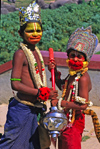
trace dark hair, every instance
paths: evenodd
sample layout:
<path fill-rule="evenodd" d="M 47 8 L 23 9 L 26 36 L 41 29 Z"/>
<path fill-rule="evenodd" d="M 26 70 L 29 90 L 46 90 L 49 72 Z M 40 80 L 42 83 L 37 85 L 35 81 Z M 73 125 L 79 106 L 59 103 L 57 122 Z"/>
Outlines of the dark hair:
<path fill-rule="evenodd" d="M 27 25 L 27 23 L 26 23 L 22 26 L 20 26 L 20 35 L 23 36 L 24 31 Z"/>

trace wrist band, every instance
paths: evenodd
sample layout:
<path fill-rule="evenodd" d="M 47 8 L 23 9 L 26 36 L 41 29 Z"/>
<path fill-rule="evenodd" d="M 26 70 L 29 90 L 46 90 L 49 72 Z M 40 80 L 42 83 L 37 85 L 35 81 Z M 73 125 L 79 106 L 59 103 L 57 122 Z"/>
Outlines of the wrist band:
<path fill-rule="evenodd" d="M 21 79 L 16 78 L 12 78 L 9 80 L 14 81 L 21 81 Z"/>
<path fill-rule="evenodd" d="M 61 103 L 63 99 L 64 98 L 60 98 L 58 101 L 58 108 L 59 110 L 63 110 L 64 108 L 65 107 L 61 107 Z"/>
<path fill-rule="evenodd" d="M 37 98 L 39 96 L 40 90 L 38 88 L 38 92 L 36 96 Z"/>

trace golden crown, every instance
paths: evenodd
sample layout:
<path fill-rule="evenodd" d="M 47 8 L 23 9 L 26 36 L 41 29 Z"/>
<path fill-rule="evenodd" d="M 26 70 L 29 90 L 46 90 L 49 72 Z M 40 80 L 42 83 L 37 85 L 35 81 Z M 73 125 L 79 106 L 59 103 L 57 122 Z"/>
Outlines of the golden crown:
<path fill-rule="evenodd" d="M 40 8 L 38 4 L 34 1 L 32 1 L 27 8 L 23 7 L 20 7 L 19 10 L 20 24 L 20 26 L 23 26 L 25 23 L 30 22 L 37 22 L 41 23 Z"/>

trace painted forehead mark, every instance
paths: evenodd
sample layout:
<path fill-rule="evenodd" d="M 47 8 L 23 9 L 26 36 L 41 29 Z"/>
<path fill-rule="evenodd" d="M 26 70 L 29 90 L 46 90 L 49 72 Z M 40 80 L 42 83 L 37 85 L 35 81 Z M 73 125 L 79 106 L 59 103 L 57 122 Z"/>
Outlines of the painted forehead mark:
<path fill-rule="evenodd" d="M 34 22 L 34 29 L 36 32 L 36 24 Z"/>

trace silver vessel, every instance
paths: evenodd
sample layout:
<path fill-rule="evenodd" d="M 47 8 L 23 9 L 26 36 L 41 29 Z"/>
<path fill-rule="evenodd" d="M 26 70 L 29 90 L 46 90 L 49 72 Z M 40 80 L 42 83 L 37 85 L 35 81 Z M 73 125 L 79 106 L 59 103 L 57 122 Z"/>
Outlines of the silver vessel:
<path fill-rule="evenodd" d="M 62 111 L 58 110 L 59 109 L 55 106 L 56 107 L 51 107 L 50 113 L 49 111 L 43 119 L 43 124 L 44 126 L 48 131 L 52 138 L 54 138 L 56 140 L 59 135 L 60 137 L 61 132 L 65 130 L 67 126 L 68 121 L 66 115 L 65 116 L 63 109 Z"/>

